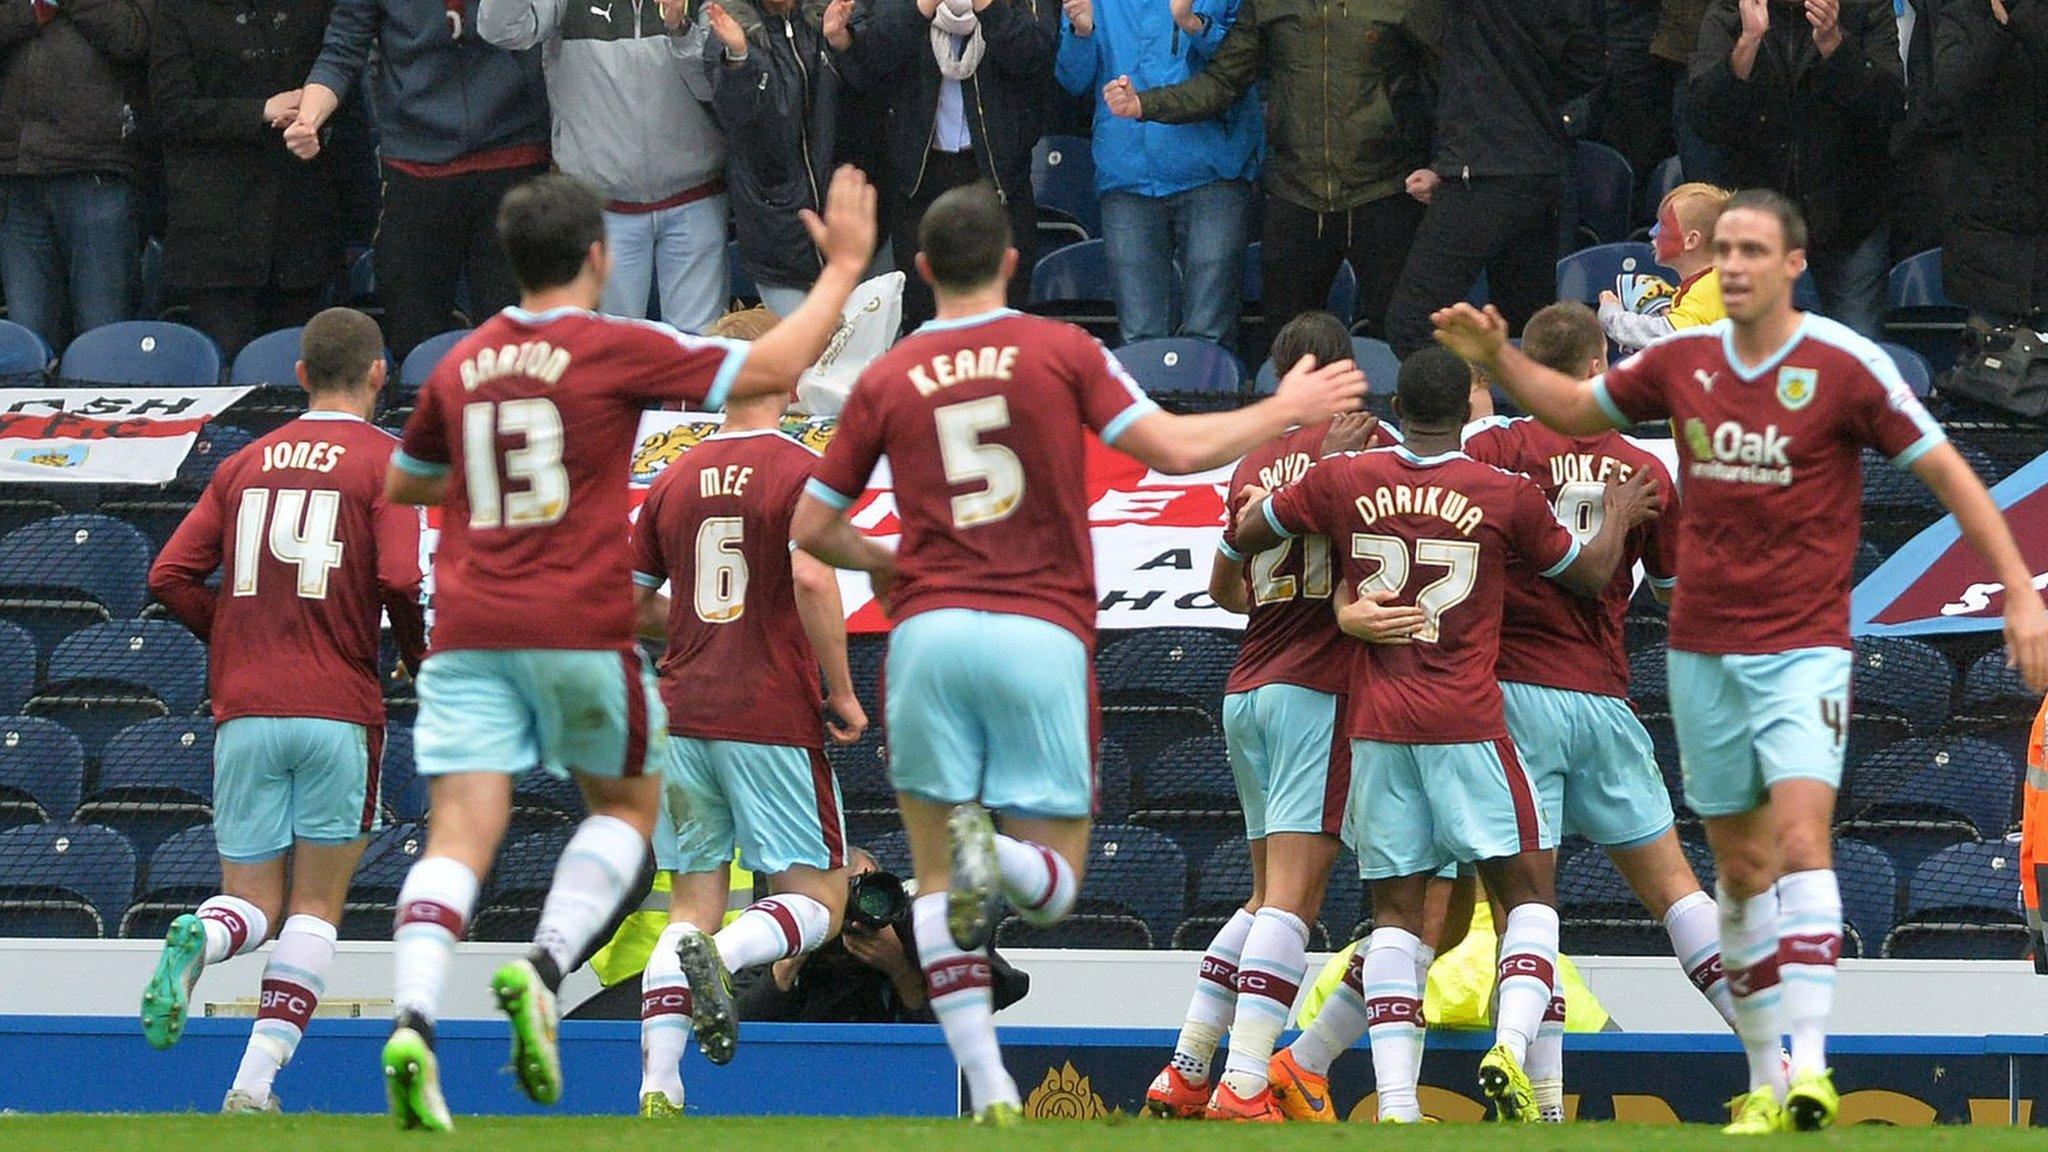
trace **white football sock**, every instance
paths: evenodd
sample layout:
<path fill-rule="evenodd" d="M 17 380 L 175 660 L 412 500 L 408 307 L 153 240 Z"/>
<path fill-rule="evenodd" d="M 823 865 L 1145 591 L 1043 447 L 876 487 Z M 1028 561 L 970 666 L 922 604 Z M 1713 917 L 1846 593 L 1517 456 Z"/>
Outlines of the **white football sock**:
<path fill-rule="evenodd" d="M 1526 1065 L 1529 1047 L 1533 1042 L 1551 998 L 1555 977 L 1559 922 L 1556 910 L 1543 904 L 1526 903 L 1509 910 L 1501 937 L 1496 1034 L 1496 1043 L 1505 1045 L 1518 1062 Z"/>
<path fill-rule="evenodd" d="M 1703 891 L 1697 891 L 1677 900 L 1667 911 L 1663 923 L 1673 945 L 1673 950 L 1688 978 L 1733 1030 L 1735 1023 L 1735 1010 L 1722 962 L 1719 932 L 1719 916 L 1714 900 Z"/>
<path fill-rule="evenodd" d="M 1742 901 L 1733 900 L 1723 888 L 1716 892 L 1723 962 L 1734 1005 L 1737 1035 L 1741 1039 L 1748 1059 L 1751 1089 L 1769 1085 L 1781 1099 L 1787 1086 L 1781 1052 L 1779 949 L 1779 896 L 1774 888 Z"/>
<path fill-rule="evenodd" d="M 1831 868 L 1795 872 L 1782 877 L 1777 884 L 1779 904 L 1778 968 L 1782 990 L 1782 1016 L 1790 1038 L 1791 1071 L 1795 1075 L 1816 1074 L 1826 1071 L 1826 1032 L 1832 1009 L 1837 964 L 1841 946 L 1842 907 L 1837 876 Z"/>
<path fill-rule="evenodd" d="M 549 955 L 563 976 L 572 970 L 592 940 L 612 920 L 649 851 L 649 842 L 631 825 L 615 817 L 594 814 L 580 824 L 565 847 L 555 869 L 533 940 L 535 946 Z"/>
<path fill-rule="evenodd" d="M 1003 1064 L 993 1025 L 992 974 L 986 955 L 964 952 L 954 943 L 947 923 L 946 892 L 935 892 L 917 897 L 912 904 L 914 934 L 932 1008 L 950 1049 L 967 1080 L 971 1110 L 977 1112 L 995 1103 L 1021 1103 L 1014 1081 Z"/>
<path fill-rule="evenodd" d="M 1365 1036 L 1367 1031 L 1367 1012 L 1363 981 L 1363 965 L 1369 941 L 1360 941 L 1353 952 L 1344 977 L 1337 988 L 1326 1000 L 1318 1013 L 1289 1049 L 1297 1064 L 1311 1074 L 1327 1076 L 1335 1059 Z"/>
<path fill-rule="evenodd" d="M 691 924 L 679 922 L 668 925 L 659 937 L 643 973 L 641 1031 L 642 1053 L 641 1095 L 659 1091 L 678 1108 L 684 1104 L 684 1090 L 679 1066 L 693 1029 L 691 993 L 675 948 L 682 937 L 698 930 Z"/>
<path fill-rule="evenodd" d="M 1418 997 L 1426 1007 L 1429 970 L 1434 961 L 1436 953 L 1433 947 L 1422 943 L 1418 940 L 1416 947 L 1416 985 L 1418 989 Z M 1419 1073 L 1427 1037 L 1426 1013 L 1419 1021 L 1415 1032 L 1416 1064 Z"/>
<path fill-rule="evenodd" d="M 1241 955 L 1238 977 L 1238 998 L 1222 1083 L 1241 1099 L 1249 1099 L 1267 1087 L 1269 1066 L 1279 1034 L 1284 1029 L 1305 974 L 1308 928 L 1298 916 L 1274 906 L 1259 909 Z"/>
<path fill-rule="evenodd" d="M 1216 1048 L 1235 1013 L 1237 998 L 1236 981 L 1242 950 L 1255 919 L 1254 913 L 1240 907 L 1216 934 L 1202 958 L 1198 977 L 1175 1048 L 1172 1064 L 1191 1084 L 1207 1084 Z"/>
<path fill-rule="evenodd" d="M 1422 1024 L 1422 990 L 1415 984 L 1417 937 L 1400 928 L 1383 927 L 1374 929 L 1365 948 L 1362 972 L 1368 1026 L 1381 1120 L 1415 1121 L 1421 1118 L 1417 1089 L 1419 1075 L 1418 1048 L 1413 1034 Z"/>
<path fill-rule="evenodd" d="M 195 912 L 205 930 L 206 940 L 203 964 L 211 964 L 252 951 L 268 938 L 269 926 L 265 912 L 251 902 L 229 895 L 215 895 L 202 903 Z"/>
<path fill-rule="evenodd" d="M 1566 1017 L 1566 1001 L 1560 974 L 1555 978 L 1551 997 L 1534 1042 L 1531 1046 L 1525 1071 L 1530 1078 L 1540 1118 L 1546 1122 L 1563 1122 L 1563 1051 Z"/>
<path fill-rule="evenodd" d="M 233 1085 L 260 1102 L 269 1098 L 276 1073 L 292 1059 L 324 990 L 324 976 L 335 955 L 338 928 L 315 916 L 302 914 L 286 918 L 263 974 L 258 1015 Z"/>
<path fill-rule="evenodd" d="M 1037 843 L 998 834 L 994 840 L 1003 893 L 1020 918 L 1035 926 L 1049 926 L 1063 919 L 1071 910 L 1078 893 L 1078 884 L 1071 866 L 1057 853 Z"/>
<path fill-rule="evenodd" d="M 830 926 L 831 913 L 824 905 L 809 896 L 791 893 L 774 896 L 753 903 L 715 934 L 714 940 L 724 965 L 732 972 L 810 952 L 823 943 Z"/>
<path fill-rule="evenodd" d="M 394 937 L 394 1007 L 398 1012 L 413 1011 L 432 1022 L 436 1015 L 453 949 L 464 932 L 477 896 L 478 878 L 467 866 L 449 857 L 428 857 L 418 860 L 408 872 L 400 890 Z"/>

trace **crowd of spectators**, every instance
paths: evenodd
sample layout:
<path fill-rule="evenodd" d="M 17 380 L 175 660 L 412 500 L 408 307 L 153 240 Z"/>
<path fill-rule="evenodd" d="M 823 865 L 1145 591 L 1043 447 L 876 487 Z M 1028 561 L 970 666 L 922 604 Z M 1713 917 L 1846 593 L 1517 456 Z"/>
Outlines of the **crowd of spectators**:
<path fill-rule="evenodd" d="M 1569 241 L 1575 141 L 1605 140 L 1644 173 L 1674 155 L 1684 180 L 1722 188 L 1773 187 L 1796 199 L 1812 228 L 1811 264 L 1822 311 L 1874 336 L 1894 260 L 1941 245 L 1950 296 L 1995 323 L 2040 322 L 2048 311 L 2048 0 L 1134 0 L 10 0 L 0 7 L 0 276 L 9 315 L 59 349 L 77 331 L 171 307 L 232 354 L 259 333 L 301 322 L 343 290 L 350 252 L 368 248 L 392 354 L 514 301 L 513 284 L 490 224 L 505 188 L 553 165 L 601 188 L 616 268 L 605 309 L 703 331 L 729 303 L 729 249 L 770 310 L 792 308 L 820 267 L 798 215 L 816 207 L 832 166 L 859 163 L 878 184 L 895 266 L 909 267 L 917 217 L 945 189 L 987 180 L 1003 198 L 1028 269 L 1036 230 L 1032 150 L 1049 131 L 1091 132 L 1102 232 L 1121 336 L 1236 340 L 1246 283 L 1260 284 L 1269 328 L 1324 304 L 1344 261 L 1357 277 L 1355 327 L 1408 353 L 1429 339 L 1428 313 L 1483 286 L 1517 328 L 1553 297 L 1553 264 Z M 142 256 L 151 237 L 161 242 L 161 299 L 145 300 Z M 930 317 L 930 296 L 912 276 L 903 310 L 907 327 Z M 1680 215 L 1673 252 L 1701 259 Z"/>

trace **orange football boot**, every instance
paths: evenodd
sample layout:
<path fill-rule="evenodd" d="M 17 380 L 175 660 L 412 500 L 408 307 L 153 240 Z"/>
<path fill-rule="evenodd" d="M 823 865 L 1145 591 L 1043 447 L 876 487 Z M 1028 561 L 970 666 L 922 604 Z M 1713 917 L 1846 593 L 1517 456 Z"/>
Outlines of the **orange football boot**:
<path fill-rule="evenodd" d="M 1285 1117 L 1275 1101 L 1270 1086 L 1262 1089 L 1249 1098 L 1241 1098 L 1226 1085 L 1219 1082 L 1207 1105 L 1206 1118 L 1213 1121 L 1227 1121 L 1273 1123 L 1284 1123 Z"/>
<path fill-rule="evenodd" d="M 1308 1072 L 1292 1057 L 1290 1049 L 1282 1048 L 1273 1058 L 1269 1066 L 1269 1084 L 1272 1097 L 1285 1117 L 1292 1122 L 1334 1123 L 1339 1119 L 1330 1097 L 1327 1077 Z"/>
<path fill-rule="evenodd" d="M 1148 1113 L 1163 1119 L 1203 1119 L 1206 1113 L 1210 1092 L 1209 1085 L 1192 1083 L 1177 1069 L 1169 1065 L 1157 1075 L 1146 1093 L 1145 1108 Z"/>

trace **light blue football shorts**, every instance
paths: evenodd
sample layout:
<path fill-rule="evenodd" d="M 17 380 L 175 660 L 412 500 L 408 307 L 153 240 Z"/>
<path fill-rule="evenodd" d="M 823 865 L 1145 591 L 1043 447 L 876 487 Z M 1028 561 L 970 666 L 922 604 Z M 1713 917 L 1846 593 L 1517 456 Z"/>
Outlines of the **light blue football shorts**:
<path fill-rule="evenodd" d="M 948 608 L 918 613 L 896 625 L 886 659 L 886 722 L 893 787 L 938 805 L 978 801 L 992 810 L 1033 817 L 1082 818 L 1092 814 L 1094 708 L 1090 656 L 1079 637 L 1055 624 L 1026 615 Z"/>
<path fill-rule="evenodd" d="M 1342 697 L 1291 684 L 1271 683 L 1224 697 L 1223 721 L 1232 768 L 1244 816 L 1247 840 L 1259 840 L 1271 833 L 1319 833 L 1338 836 L 1343 830 L 1351 772 L 1349 747 L 1335 736 L 1345 706 Z"/>
<path fill-rule="evenodd" d="M 1668 659 L 1668 686 L 1688 805 L 1702 817 L 1737 815 L 1762 805 L 1772 784 L 1791 779 L 1813 779 L 1839 789 L 1843 769 L 1850 700 L 1852 652 L 1838 647 L 1813 647 L 1779 653 L 1711 655 L 1671 650 Z"/>
<path fill-rule="evenodd" d="M 1556 829 L 1544 820 L 1533 780 L 1520 761 L 1511 738 L 1493 741 L 1453 744 L 1415 745 L 1354 739 L 1350 812 L 1362 878 L 1380 880 L 1426 873 L 1453 874 L 1446 866 L 1508 857 L 1556 847 Z"/>
<path fill-rule="evenodd" d="M 232 719 L 220 725 L 215 734 L 214 826 L 219 855 L 236 863 L 255 863 L 274 858 L 289 850 L 296 841 L 333 845 L 349 843 L 376 829 L 383 731 L 353 723 L 323 718 L 251 716 Z"/>
<path fill-rule="evenodd" d="M 1521 760 L 1538 787 L 1546 822 L 1561 835 L 1575 833 L 1601 847 L 1625 850 L 1655 841 L 1673 826 L 1673 810 L 1647 733 L 1626 702 L 1610 696 L 1514 682 L 1502 682 L 1507 722 Z"/>
<path fill-rule="evenodd" d="M 560 777 L 571 772 L 600 777 L 634 776 L 657 771 L 666 760 L 666 712 L 645 659 L 637 650 L 464 649 L 434 653 L 424 661 L 417 679 L 419 708 L 414 737 L 416 770 L 423 777 L 480 771 L 516 775 L 539 766 Z"/>
<path fill-rule="evenodd" d="M 847 854 L 840 794 L 834 774 L 821 750 L 669 735 L 667 765 L 660 815 L 652 841 L 657 868 L 683 873 L 710 872 L 731 861 L 737 846 L 742 868 L 770 876 L 800 865 L 825 870 L 843 866 Z"/>

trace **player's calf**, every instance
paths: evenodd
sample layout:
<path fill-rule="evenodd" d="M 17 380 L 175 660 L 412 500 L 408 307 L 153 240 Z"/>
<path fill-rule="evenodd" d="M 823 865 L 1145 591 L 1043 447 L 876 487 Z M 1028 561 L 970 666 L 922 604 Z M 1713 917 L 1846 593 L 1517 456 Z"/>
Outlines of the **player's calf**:
<path fill-rule="evenodd" d="M 325 988 L 324 976 L 334 957 L 338 935 L 336 925 L 315 916 L 300 914 L 286 919 L 264 971 L 258 1013 L 230 1095 L 240 1094 L 259 1109 L 274 1101 L 273 1086 L 277 1073 L 292 1060 Z"/>

